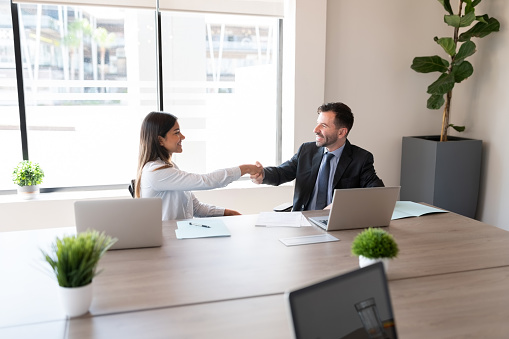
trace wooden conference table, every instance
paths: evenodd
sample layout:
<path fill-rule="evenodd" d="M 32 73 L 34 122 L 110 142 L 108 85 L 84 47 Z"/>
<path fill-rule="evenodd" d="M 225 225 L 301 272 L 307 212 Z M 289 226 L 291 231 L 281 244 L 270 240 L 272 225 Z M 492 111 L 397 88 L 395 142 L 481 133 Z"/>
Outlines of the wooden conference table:
<path fill-rule="evenodd" d="M 89 315 L 66 321 L 58 300 L 56 283 L 43 274 L 38 247 L 52 241 L 55 236 L 75 229 L 61 229 L 0 233 L 0 264 L 2 284 L 0 291 L 0 337 L 99 338 L 121 337 L 126 338 L 291 338 L 284 296 L 285 291 L 358 268 L 358 259 L 350 255 L 350 245 L 359 230 L 329 232 L 341 241 L 289 247 L 279 242 L 280 238 L 324 233 L 315 226 L 295 228 L 284 227 L 254 227 L 257 214 L 223 218 L 232 237 L 179 240 L 175 238 L 175 221 L 165 222 L 163 227 L 164 245 L 160 248 L 111 251 L 101 260 L 100 267 L 105 270 L 94 280 L 94 298 Z M 509 332 L 509 238 L 509 232 L 453 213 L 442 213 L 414 218 L 394 220 L 387 229 L 397 240 L 400 250 L 398 258 L 389 264 L 388 278 L 399 338 L 506 337 Z M 309 216 L 325 212 L 304 212 Z"/>

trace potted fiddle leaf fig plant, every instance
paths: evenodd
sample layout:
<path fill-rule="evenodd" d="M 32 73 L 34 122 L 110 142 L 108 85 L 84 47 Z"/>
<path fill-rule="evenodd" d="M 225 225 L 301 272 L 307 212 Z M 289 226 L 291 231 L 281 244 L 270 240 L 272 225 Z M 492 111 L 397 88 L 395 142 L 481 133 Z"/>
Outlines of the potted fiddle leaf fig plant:
<path fill-rule="evenodd" d="M 457 126 L 449 122 L 452 96 L 452 91 L 456 83 L 460 83 L 471 76 L 474 71 L 472 64 L 466 59 L 476 53 L 476 45 L 471 38 L 482 38 L 494 32 L 499 32 L 500 24 L 497 19 L 488 16 L 487 14 L 476 16 L 475 7 L 483 0 L 458 0 L 458 11 L 454 13 L 449 0 L 438 0 L 442 5 L 447 13 L 444 17 L 444 22 L 453 28 L 453 37 L 434 37 L 434 41 L 439 45 L 448 56 L 449 61 L 437 55 L 432 56 L 414 57 L 411 67 L 414 71 L 421 73 L 440 72 L 438 79 L 428 86 L 427 92 L 430 96 L 427 102 L 427 108 L 437 110 L 444 106 L 440 141 L 447 141 L 448 128 L 451 127 L 460 132 L 465 130 L 465 126 Z M 460 33 L 461 28 L 470 28 L 464 32 Z M 470 27 L 474 22 L 474 26 Z"/>
<path fill-rule="evenodd" d="M 364 230 L 355 237 L 351 246 L 351 253 L 354 255 L 359 257 L 359 265 L 361 268 L 380 261 L 384 264 L 386 271 L 388 267 L 389 260 L 395 258 L 399 252 L 398 246 L 392 235 L 383 229 L 370 227 L 370 228 Z"/>
<path fill-rule="evenodd" d="M 97 268 L 100 259 L 106 252 L 117 240 L 95 230 L 88 230 L 88 231 L 56 239 L 48 252 L 41 250 L 44 260 L 51 266 L 59 285 L 60 297 L 66 314 L 70 317 L 75 317 L 87 313 L 92 301 L 93 296 L 92 291 L 92 285 L 94 277 L 100 273 Z"/>
<path fill-rule="evenodd" d="M 419 73 L 438 73 L 438 77 L 427 88 L 428 95 L 427 108 L 437 110 L 443 107 L 441 135 L 403 137 L 401 176 L 401 200 L 409 200 L 428 203 L 473 218 L 476 212 L 479 189 L 482 149 L 482 140 L 447 136 L 450 127 L 459 132 L 463 132 L 465 127 L 450 123 L 451 104 L 453 87 L 473 75 L 474 67 L 467 59 L 475 54 L 477 47 L 473 40 L 482 38 L 501 29 L 498 20 L 485 14 L 475 13 L 482 0 L 457 0 L 457 11 L 453 10 L 450 0 L 438 0 L 445 11 L 444 23 L 451 27 L 452 35 L 444 37 L 433 37 L 435 41 L 447 58 L 438 55 L 415 57 L 410 68 Z"/>
<path fill-rule="evenodd" d="M 18 194 L 24 199 L 32 199 L 36 197 L 40 191 L 39 186 L 41 184 L 44 177 L 44 173 L 40 165 L 29 160 L 25 160 L 18 163 L 13 172 L 13 182 L 18 185 Z"/>

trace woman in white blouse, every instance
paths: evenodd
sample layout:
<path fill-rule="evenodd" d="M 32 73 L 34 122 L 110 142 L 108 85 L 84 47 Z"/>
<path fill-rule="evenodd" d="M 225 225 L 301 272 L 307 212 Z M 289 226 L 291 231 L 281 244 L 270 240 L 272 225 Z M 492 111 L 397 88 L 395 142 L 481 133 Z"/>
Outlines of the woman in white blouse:
<path fill-rule="evenodd" d="M 236 211 L 202 203 L 189 191 L 211 189 L 225 186 L 238 179 L 245 174 L 257 174 L 261 169 L 255 165 L 242 165 L 235 167 L 217 170 L 206 174 L 198 174 L 181 171 L 171 158 L 173 153 L 182 153 L 182 142 L 186 137 L 181 133 L 177 117 L 171 114 L 162 112 L 151 112 L 145 117 L 141 128 L 138 167 L 135 193 L 137 198 L 161 197 L 163 205 L 162 220 L 186 219 L 195 217 L 224 216 L 239 215 L 240 213 Z"/>

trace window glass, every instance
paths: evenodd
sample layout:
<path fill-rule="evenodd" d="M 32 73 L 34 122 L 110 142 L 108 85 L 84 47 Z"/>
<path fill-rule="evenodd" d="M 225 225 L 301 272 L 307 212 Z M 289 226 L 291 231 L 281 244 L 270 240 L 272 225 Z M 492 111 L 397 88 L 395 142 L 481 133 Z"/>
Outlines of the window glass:
<path fill-rule="evenodd" d="M 19 5 L 29 159 L 41 164 L 46 175 L 42 187 L 66 187 L 125 184 L 135 177 L 140 125 L 146 114 L 157 109 L 156 44 L 154 10 L 99 7 L 28 4 Z M 164 110 L 177 115 L 185 137 L 183 154 L 176 155 L 175 159 L 183 169 L 198 172 L 253 162 L 274 163 L 276 156 L 276 116 L 278 41 L 278 19 L 234 15 L 193 14 L 178 12 L 162 12 L 162 38 Z M 0 189 L 14 189 L 10 174 L 22 155 L 16 88 L 12 30 L 9 2 L 0 0 L 3 7 L 0 30 L 0 142 L 11 147 L 3 148 L 0 168 Z"/>
<path fill-rule="evenodd" d="M 40 163 L 46 175 L 42 187 L 78 186 L 123 184 L 129 182 L 136 174 L 140 124 L 146 113 L 156 109 L 155 25 L 154 12 L 149 10 L 97 7 L 21 4 L 19 13 L 21 30 L 21 38 L 27 118 L 29 159 Z"/>
<path fill-rule="evenodd" d="M 274 163 L 276 156 L 276 105 L 277 83 L 278 19 L 232 15 L 191 14 L 176 12 L 162 12 L 162 45 L 164 93 L 163 102 L 164 110 L 177 115 L 182 132 L 187 137 L 183 144 L 184 153 L 175 155 L 174 159 L 183 170 L 204 172 L 245 163 L 253 163 L 257 160 L 263 164 Z"/>
<path fill-rule="evenodd" d="M 0 154 L 1 159 L 0 164 L 0 190 L 9 190 L 16 189 L 16 185 L 12 181 L 12 173 L 18 162 L 22 160 L 21 137 L 19 123 L 20 125 L 17 97 L 17 88 L 13 36 L 10 6 L 10 2 L 5 0 L 0 0 L 0 146 L 1 151 Z"/>

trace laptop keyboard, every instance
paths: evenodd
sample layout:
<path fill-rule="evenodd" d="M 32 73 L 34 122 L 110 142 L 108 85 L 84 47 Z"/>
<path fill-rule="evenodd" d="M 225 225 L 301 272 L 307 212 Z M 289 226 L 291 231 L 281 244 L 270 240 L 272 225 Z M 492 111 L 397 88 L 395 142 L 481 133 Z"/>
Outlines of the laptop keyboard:
<path fill-rule="evenodd" d="M 325 219 L 320 221 L 326 225 L 328 225 L 328 223 L 329 219 Z"/>

